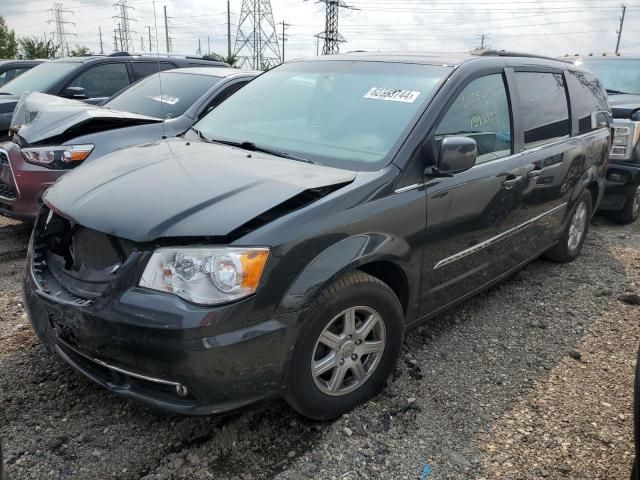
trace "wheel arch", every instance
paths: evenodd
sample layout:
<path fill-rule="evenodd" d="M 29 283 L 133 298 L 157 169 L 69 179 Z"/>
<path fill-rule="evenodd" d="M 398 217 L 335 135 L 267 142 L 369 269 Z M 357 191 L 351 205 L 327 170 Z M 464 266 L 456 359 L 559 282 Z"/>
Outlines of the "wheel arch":
<path fill-rule="evenodd" d="M 341 276 L 351 271 L 358 270 L 373 276 L 386 284 L 399 299 L 406 320 L 410 320 L 417 315 L 419 289 L 411 286 L 420 286 L 421 262 L 412 261 L 412 257 L 415 253 L 404 239 L 380 233 L 368 233 L 349 237 L 332 244 L 310 261 L 289 287 L 280 304 L 280 310 L 285 311 L 301 310 L 311 303 L 320 293 L 325 288 Z"/>

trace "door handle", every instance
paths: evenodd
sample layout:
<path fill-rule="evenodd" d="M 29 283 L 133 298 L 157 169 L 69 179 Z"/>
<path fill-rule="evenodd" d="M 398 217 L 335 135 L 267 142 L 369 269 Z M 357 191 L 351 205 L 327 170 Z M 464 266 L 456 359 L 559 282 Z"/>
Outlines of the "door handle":
<path fill-rule="evenodd" d="M 510 189 L 522 181 L 522 176 L 514 176 L 512 177 L 507 179 L 502 182 L 502 186 L 506 189 Z"/>
<path fill-rule="evenodd" d="M 527 174 L 527 178 L 533 178 L 538 177 L 541 175 L 542 171 L 541 169 L 536 169 L 529 171 Z"/>

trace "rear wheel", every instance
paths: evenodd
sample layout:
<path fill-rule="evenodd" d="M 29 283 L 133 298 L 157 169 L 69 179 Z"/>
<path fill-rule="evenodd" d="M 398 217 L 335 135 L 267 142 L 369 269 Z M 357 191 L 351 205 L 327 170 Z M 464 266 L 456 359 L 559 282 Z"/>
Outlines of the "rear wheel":
<path fill-rule="evenodd" d="M 636 185 L 631 189 L 626 198 L 625 204 L 621 210 L 609 213 L 609 216 L 618 223 L 625 224 L 630 224 L 637 220 L 640 216 L 640 185 Z"/>
<path fill-rule="evenodd" d="M 378 279 L 362 272 L 356 271 L 343 276 L 322 292 L 303 319 L 304 325 L 293 354 L 287 400 L 292 407 L 307 417 L 319 420 L 336 418 L 379 393 L 393 370 L 400 352 L 403 337 L 404 317 L 399 301 L 391 289 Z"/>
<path fill-rule="evenodd" d="M 545 253 L 544 257 L 550 260 L 561 263 L 566 263 L 575 259 L 580 253 L 588 232 L 590 222 L 592 215 L 592 200 L 591 193 L 586 189 L 574 206 L 566 225 L 557 244 Z"/>

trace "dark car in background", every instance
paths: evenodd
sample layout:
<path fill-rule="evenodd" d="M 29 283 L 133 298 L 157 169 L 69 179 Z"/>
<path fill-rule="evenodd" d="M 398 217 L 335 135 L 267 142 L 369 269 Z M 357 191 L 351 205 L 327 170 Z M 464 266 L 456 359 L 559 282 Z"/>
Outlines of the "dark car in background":
<path fill-rule="evenodd" d="M 217 67 L 199 67 L 170 70 L 146 77 L 109 100 L 102 106 L 88 106 L 84 103 L 41 94 L 30 94 L 21 101 L 13 118 L 20 126 L 13 125 L 13 141 L 0 144 L 0 215 L 31 221 L 37 214 L 42 193 L 62 175 L 85 162 L 90 162 L 118 149 L 179 135 L 185 132 L 197 121 L 256 76 L 259 72 Z"/>
<path fill-rule="evenodd" d="M 25 307 L 34 329 L 44 344 L 80 372 L 114 392 L 172 412 L 208 414 L 229 410 L 269 397 L 283 397 L 302 414 L 315 419 L 332 419 L 379 393 L 394 369 L 406 329 L 434 316 L 499 281 L 543 253 L 554 261 L 569 262 L 579 255 L 603 191 L 610 136 L 607 97 L 594 76 L 564 61 L 492 51 L 483 56 L 372 53 L 331 56 L 285 63 L 261 75 L 198 122 L 185 136 L 118 151 L 65 175 L 43 195 L 44 205 L 34 227 L 23 281 Z"/>
<path fill-rule="evenodd" d="M 0 88 L 4 85 L 37 65 L 41 64 L 45 60 L 0 60 Z"/>
<path fill-rule="evenodd" d="M 594 73 L 606 88 L 614 119 L 612 126 L 614 130 L 605 194 L 600 210 L 619 222 L 624 224 L 634 222 L 640 215 L 640 56 L 587 56 L 576 60 L 576 64 Z"/>
<path fill-rule="evenodd" d="M 33 68 L 0 88 L 0 112 L 5 112 L 0 115 L 0 141 L 7 138 L 12 114 L 19 99 L 25 92 L 38 92 L 80 100 L 93 104 L 99 104 L 136 81 L 151 74 L 170 69 L 196 66 L 228 66 L 221 62 L 188 57 L 131 55 L 122 52 L 106 56 L 69 57 L 45 62 Z"/>

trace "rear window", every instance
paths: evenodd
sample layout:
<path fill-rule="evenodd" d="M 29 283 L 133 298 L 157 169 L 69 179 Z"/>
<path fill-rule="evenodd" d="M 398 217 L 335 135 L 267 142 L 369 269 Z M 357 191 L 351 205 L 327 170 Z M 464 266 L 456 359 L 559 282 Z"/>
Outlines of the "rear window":
<path fill-rule="evenodd" d="M 569 113 L 564 78 L 562 74 L 556 73 L 528 72 L 516 72 L 517 87 L 520 99 L 520 109 L 523 121 L 524 135 L 524 149 L 532 148 L 561 139 L 569 137 L 570 131 Z"/>
<path fill-rule="evenodd" d="M 152 75 L 140 81 L 109 101 L 104 106 L 111 109 L 130 112 L 165 119 L 174 118 L 180 116 L 211 87 L 220 81 L 221 77 L 173 72 L 167 72 Z"/>
<path fill-rule="evenodd" d="M 604 112 L 608 112 L 609 108 L 606 95 L 598 79 L 590 73 L 584 72 L 574 72 L 572 71 L 568 73 L 568 78 L 573 106 L 578 118 L 578 129 L 580 134 L 588 132 L 607 124 L 607 118 Z"/>

